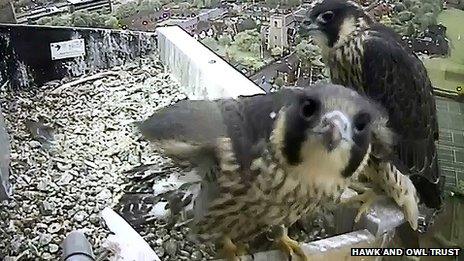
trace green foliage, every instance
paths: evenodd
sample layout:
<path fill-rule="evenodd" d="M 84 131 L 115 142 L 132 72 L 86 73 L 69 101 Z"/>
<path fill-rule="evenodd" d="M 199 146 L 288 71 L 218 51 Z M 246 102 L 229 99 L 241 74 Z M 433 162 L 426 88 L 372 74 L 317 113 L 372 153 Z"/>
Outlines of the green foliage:
<path fill-rule="evenodd" d="M 414 13 L 413 13 L 409 11 L 403 11 L 398 14 L 398 18 L 400 21 L 401 22 L 405 22 L 409 21 L 414 17 Z"/>
<path fill-rule="evenodd" d="M 293 7 L 299 6 L 301 3 L 301 1 L 299 0 L 288 0 L 284 1 L 285 5 Z"/>
<path fill-rule="evenodd" d="M 219 49 L 218 43 L 214 38 L 210 37 L 206 37 L 200 41 L 202 42 L 202 43 L 213 51 L 218 51 Z"/>
<path fill-rule="evenodd" d="M 261 52 L 260 51 L 261 45 L 258 43 L 252 43 L 250 47 L 250 52 L 257 54 Z"/>
<path fill-rule="evenodd" d="M 408 23 L 405 30 L 403 34 L 408 35 L 415 35 L 416 31 L 416 26 L 415 28 L 414 23 L 410 22 L 412 23 Z"/>
<path fill-rule="evenodd" d="M 279 87 L 282 87 L 284 84 L 284 79 L 280 76 L 276 78 L 274 83 Z"/>
<path fill-rule="evenodd" d="M 111 28 L 115 29 L 119 28 L 119 22 L 117 18 L 113 16 L 109 16 L 104 22 L 104 27 L 107 28 Z"/>
<path fill-rule="evenodd" d="M 281 2 L 278 0 L 265 0 L 266 5 L 271 7 L 275 7 Z"/>
<path fill-rule="evenodd" d="M 227 46 L 231 44 L 232 42 L 232 37 L 228 34 L 224 34 L 226 35 L 222 35 L 218 37 L 218 40 L 219 44 L 223 46 Z"/>
<path fill-rule="evenodd" d="M 137 7 L 137 11 L 140 12 L 144 12 L 157 11 L 161 9 L 163 4 L 161 1 L 157 0 L 142 0 L 138 6 Z"/>
<path fill-rule="evenodd" d="M 255 71 L 264 66 L 264 64 L 259 58 L 255 57 L 252 57 L 248 56 L 246 57 L 242 57 L 244 58 L 240 59 L 240 63 L 245 66 Z"/>
<path fill-rule="evenodd" d="M 114 29 L 118 28 L 118 21 L 116 17 L 110 15 L 100 14 L 93 12 L 89 13 L 81 11 L 79 11 L 71 14 L 54 17 L 48 17 L 40 19 L 36 22 L 43 25 L 62 26 L 88 27 L 96 28 L 109 28 Z"/>
<path fill-rule="evenodd" d="M 425 29 L 430 25 L 437 23 L 437 18 L 442 9 L 443 4 L 443 0 L 401 0 L 396 0 L 395 7 L 396 12 L 391 19 L 382 18 L 381 22 L 385 24 L 401 34 L 414 35 Z"/>
<path fill-rule="evenodd" d="M 128 3 L 120 5 L 116 10 L 115 15 L 118 19 L 123 19 L 132 16 L 137 13 L 137 3 L 135 2 L 128 2 Z"/>
<path fill-rule="evenodd" d="M 320 59 L 321 57 L 321 53 L 320 48 L 313 44 L 307 40 L 303 40 L 295 47 L 295 51 L 297 55 L 303 66 L 308 67 L 312 65 L 321 65 Z"/>
<path fill-rule="evenodd" d="M 42 25 L 50 25 L 52 21 L 52 17 L 43 17 L 37 20 L 37 24 Z"/>
<path fill-rule="evenodd" d="M 205 6 L 208 7 L 212 7 L 220 3 L 220 0 L 205 0 L 204 3 Z"/>
<path fill-rule="evenodd" d="M 239 50 L 244 51 L 251 51 L 251 48 L 252 44 L 256 43 L 260 44 L 260 38 L 259 34 L 256 29 L 252 30 L 248 30 L 238 33 L 235 37 L 235 39 L 232 44 L 236 46 Z"/>
<path fill-rule="evenodd" d="M 381 20 L 379 21 L 383 24 L 389 27 L 391 27 L 393 23 L 392 19 L 388 16 L 382 16 Z"/>
<path fill-rule="evenodd" d="M 421 30 L 425 30 L 429 25 L 432 25 L 437 23 L 437 17 L 435 14 L 431 13 L 427 13 L 423 15 L 420 20 L 420 28 Z"/>
<path fill-rule="evenodd" d="M 406 5 L 400 2 L 399 2 L 395 4 L 395 10 L 397 10 L 399 12 L 406 10 Z"/>

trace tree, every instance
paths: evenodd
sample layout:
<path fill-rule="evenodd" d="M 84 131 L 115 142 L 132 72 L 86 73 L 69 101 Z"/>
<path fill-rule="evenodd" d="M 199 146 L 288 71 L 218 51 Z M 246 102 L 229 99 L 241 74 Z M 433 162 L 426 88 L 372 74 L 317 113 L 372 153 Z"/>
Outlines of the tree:
<path fill-rule="evenodd" d="M 193 0 L 193 5 L 198 8 L 203 8 L 205 7 L 205 3 L 204 0 Z"/>
<path fill-rule="evenodd" d="M 210 37 L 206 37 L 202 40 L 201 41 L 202 43 L 213 51 L 217 51 L 219 50 L 218 43 L 214 38 Z"/>
<path fill-rule="evenodd" d="M 252 43 L 250 47 L 250 51 L 255 54 L 260 54 L 261 49 L 261 45 L 258 43 Z"/>
<path fill-rule="evenodd" d="M 400 12 L 404 11 L 405 9 L 406 11 L 406 7 L 405 4 L 401 3 L 402 2 L 398 2 L 394 4 L 394 10 L 399 13 Z"/>
<path fill-rule="evenodd" d="M 309 67 L 313 65 L 321 65 L 320 58 L 321 60 L 321 52 L 319 48 L 318 47 L 307 40 L 302 40 L 302 42 L 298 44 L 295 48 L 295 51 L 298 57 L 301 62 L 302 66 L 307 67 Z"/>
<path fill-rule="evenodd" d="M 217 3 L 218 5 L 220 1 L 218 0 L 204 0 L 204 5 L 209 8 L 217 5 Z"/>
<path fill-rule="evenodd" d="M 256 29 L 252 30 L 248 30 L 238 33 L 235 37 L 235 39 L 232 44 L 236 46 L 239 50 L 244 51 L 246 52 L 251 51 L 251 47 L 253 43 L 257 43 L 259 44 L 261 40 L 259 34 Z"/>
<path fill-rule="evenodd" d="M 218 41 L 220 45 L 225 46 L 226 46 L 230 45 L 232 41 L 232 37 L 228 34 L 224 34 L 226 35 L 222 35 L 218 37 Z"/>
<path fill-rule="evenodd" d="M 108 16 L 106 20 L 105 19 L 104 24 L 105 28 L 108 28 L 115 29 L 119 28 L 119 22 L 117 18 L 113 16 Z"/>
<path fill-rule="evenodd" d="M 161 2 L 158 0 L 142 0 L 138 6 L 137 7 L 137 11 L 142 12 L 158 11 L 159 10 L 162 8 L 162 2 Z"/>
<path fill-rule="evenodd" d="M 276 78 L 274 83 L 279 87 L 282 87 L 284 85 L 284 81 L 282 77 L 280 76 Z"/>
<path fill-rule="evenodd" d="M 392 23 L 393 24 L 392 20 L 389 16 L 385 15 L 384 14 L 381 18 L 380 22 L 385 25 L 389 27 L 391 27 Z"/>
<path fill-rule="evenodd" d="M 241 64 L 255 71 L 261 68 L 264 64 L 264 63 L 257 58 L 255 57 L 246 56 L 246 57 L 241 58 L 239 61 Z"/>
<path fill-rule="evenodd" d="M 437 24 L 436 15 L 432 13 L 426 13 L 420 18 L 420 22 L 419 27 L 420 25 L 420 30 L 424 30 L 430 25 Z"/>
<path fill-rule="evenodd" d="M 115 15 L 120 20 L 131 16 L 137 13 L 137 3 L 135 2 L 128 2 L 128 3 L 120 5 L 116 10 Z"/>
<path fill-rule="evenodd" d="M 405 30 L 403 34 L 410 36 L 412 36 L 416 34 L 416 29 L 414 25 L 415 24 L 411 22 L 409 23 L 408 23 Z"/>
<path fill-rule="evenodd" d="M 286 0 L 285 3 L 287 6 L 294 7 L 298 6 L 302 3 L 301 2 L 300 0 Z"/>
<path fill-rule="evenodd" d="M 83 12 L 81 11 L 72 13 L 71 15 L 66 15 L 58 16 L 50 18 L 44 18 L 39 20 L 38 23 L 43 25 L 64 26 L 89 27 L 102 28 L 111 28 L 115 29 L 119 27 L 117 18 L 111 15 L 99 14 L 94 12 L 90 13 Z"/>
<path fill-rule="evenodd" d="M 51 25 L 52 19 L 52 17 L 43 17 L 37 20 L 37 24 L 42 25 Z"/>
<path fill-rule="evenodd" d="M 275 7 L 281 2 L 278 0 L 265 0 L 266 5 L 267 5 L 271 7 Z"/>
<path fill-rule="evenodd" d="M 414 14 L 412 12 L 408 11 L 403 11 L 398 14 L 398 18 L 400 21 L 401 22 L 406 22 L 411 20 L 414 16 Z"/>

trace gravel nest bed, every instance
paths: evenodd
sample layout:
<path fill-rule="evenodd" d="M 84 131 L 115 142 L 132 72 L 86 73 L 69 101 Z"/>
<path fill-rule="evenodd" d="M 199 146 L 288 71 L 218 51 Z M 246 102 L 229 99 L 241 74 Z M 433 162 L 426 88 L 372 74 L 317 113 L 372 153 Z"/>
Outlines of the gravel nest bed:
<path fill-rule="evenodd" d="M 158 109 L 186 98 L 178 86 L 165 71 L 157 56 L 140 59 L 105 72 L 103 77 L 63 87 L 74 79 L 51 82 L 38 89 L 16 91 L 2 90 L 0 97 L 11 144 L 11 182 L 14 187 L 13 201 L 0 202 L 0 260 L 58 260 L 62 251 L 60 245 L 67 234 L 76 229 L 83 230 L 92 245 L 98 260 L 108 260 L 108 251 L 102 247 L 109 233 L 100 217 L 100 211 L 109 205 L 129 221 L 151 246 L 162 260 L 206 260 L 216 256 L 214 246 L 195 243 L 189 236 L 189 228 L 182 220 L 166 218 L 155 218 L 141 225 L 135 224 L 120 211 L 125 207 L 121 200 L 124 196 L 133 197 L 131 210 L 140 220 L 161 197 L 143 206 L 145 196 L 153 192 L 153 185 L 174 172 L 181 174 L 184 170 L 173 167 L 171 161 L 157 153 L 137 132 L 133 123 L 145 119 Z M 324 218 L 310 218 L 311 222 L 301 222 L 290 230 L 292 237 L 304 243 L 327 236 L 324 226 Z M 269 245 L 259 242 L 260 247 L 253 251 L 268 249 Z"/>
<path fill-rule="evenodd" d="M 57 260 L 61 252 L 60 245 L 66 234 L 75 229 L 82 229 L 93 246 L 97 256 L 101 253 L 100 245 L 110 232 L 104 228 L 99 214 L 102 209 L 115 203 L 125 181 L 123 173 L 137 166 L 148 163 L 162 165 L 169 160 L 153 152 L 147 141 L 141 140 L 132 122 L 144 120 L 157 109 L 186 98 L 177 85 L 164 70 L 157 57 L 150 57 L 110 70 L 114 73 L 93 81 L 84 82 L 67 88 L 58 86 L 73 79 L 51 82 L 39 89 L 15 91 L 3 90 L 1 94 L 2 107 L 11 143 L 11 182 L 14 186 L 13 200 L 0 203 L 0 259 L 9 260 L 20 257 L 24 260 Z M 31 135 L 29 129 L 37 127 L 41 135 Z M 52 129 L 53 140 L 48 136 Z"/>

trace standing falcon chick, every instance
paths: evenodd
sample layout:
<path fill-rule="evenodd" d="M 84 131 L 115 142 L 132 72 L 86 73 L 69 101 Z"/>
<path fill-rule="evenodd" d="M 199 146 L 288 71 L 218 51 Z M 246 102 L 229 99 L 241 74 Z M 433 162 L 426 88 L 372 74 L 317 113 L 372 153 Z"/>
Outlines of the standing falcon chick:
<path fill-rule="evenodd" d="M 388 110 L 389 126 L 398 136 L 398 141 L 393 155 L 386 164 L 380 161 L 371 161 L 369 165 L 370 169 L 379 170 L 379 174 L 392 175 L 398 186 L 402 183 L 396 179 L 405 180 L 402 184 L 409 183 L 401 174 L 409 175 L 417 190 L 421 200 L 426 206 L 437 209 L 441 207 L 444 178 L 440 178 L 437 159 L 436 142 L 438 138 L 438 130 L 435 103 L 432 91 L 432 86 L 424 66 L 417 56 L 403 44 L 398 34 L 383 25 L 376 22 L 358 5 L 350 1 L 338 0 L 326 0 L 315 3 L 309 13 L 308 18 L 303 24 L 303 30 L 311 34 L 322 50 L 324 60 L 330 70 L 330 76 L 333 83 L 352 88 L 378 102 Z M 368 175 L 375 178 L 388 194 L 394 198 L 399 204 L 404 202 L 406 197 L 412 200 L 411 195 L 398 193 L 398 187 L 392 188 L 393 183 L 383 182 L 387 178 Z M 415 219 L 409 223 L 418 223 Z"/>
<path fill-rule="evenodd" d="M 304 89 L 286 89 L 269 94 L 211 101 L 197 100 L 186 100 L 160 110 L 140 125 L 140 130 L 144 136 L 162 148 L 166 154 L 178 162 L 187 163 L 198 168 L 203 179 L 200 193 L 195 200 L 194 208 L 195 216 L 194 229 L 199 234 L 222 242 L 225 256 L 232 260 L 237 256 L 239 247 L 271 228 L 281 226 L 283 232 L 277 240 L 278 246 L 288 254 L 295 253 L 307 260 L 298 243 L 287 236 L 286 228 L 298 220 L 301 216 L 326 203 L 337 199 L 350 182 L 351 177 L 357 175 L 365 166 L 370 154 L 388 155 L 391 150 L 393 135 L 386 126 L 386 114 L 380 107 L 349 89 L 336 85 L 323 85 Z"/>

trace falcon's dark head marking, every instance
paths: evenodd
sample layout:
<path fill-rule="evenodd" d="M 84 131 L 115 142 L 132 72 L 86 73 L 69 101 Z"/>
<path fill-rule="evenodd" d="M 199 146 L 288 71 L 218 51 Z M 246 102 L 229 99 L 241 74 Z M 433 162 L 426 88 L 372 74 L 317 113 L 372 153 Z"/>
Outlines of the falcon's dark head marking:
<path fill-rule="evenodd" d="M 310 11 L 307 18 L 303 23 L 302 30 L 313 36 L 320 47 L 332 47 L 339 41 L 350 35 L 362 22 L 366 23 L 370 23 L 372 20 L 364 11 L 361 6 L 351 1 L 337 0 L 325 0 L 321 2 L 317 2 Z"/>
<path fill-rule="evenodd" d="M 318 85 L 295 92 L 295 95 L 279 115 L 273 135 L 273 140 L 281 150 L 282 156 L 289 165 L 296 166 L 310 164 L 312 169 L 317 169 L 316 165 L 321 165 L 321 168 L 326 168 L 324 164 L 334 168 L 332 172 L 341 174 L 345 177 L 352 175 L 362 163 L 372 147 L 379 147 L 376 143 L 381 143 L 380 147 L 391 147 L 391 133 L 386 126 L 387 120 L 386 114 L 381 107 L 361 96 L 356 92 L 338 85 Z M 383 138 L 377 139 L 380 135 Z"/>

